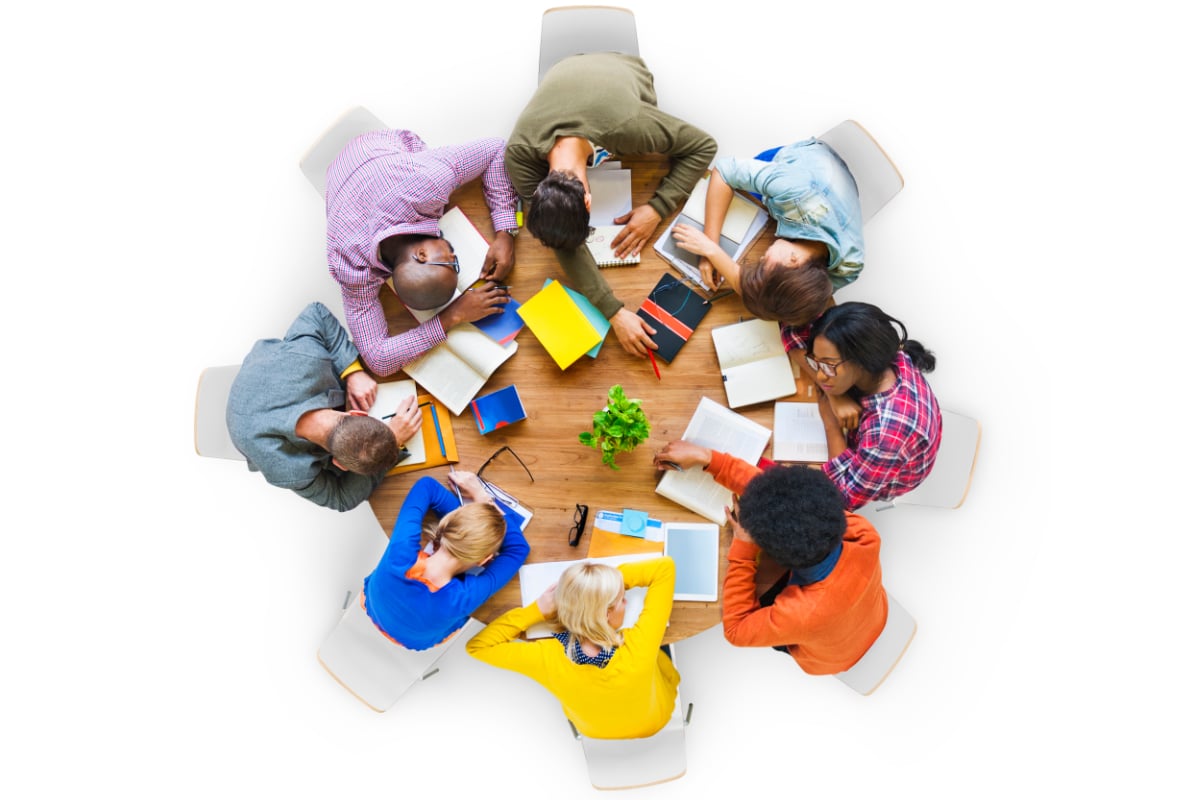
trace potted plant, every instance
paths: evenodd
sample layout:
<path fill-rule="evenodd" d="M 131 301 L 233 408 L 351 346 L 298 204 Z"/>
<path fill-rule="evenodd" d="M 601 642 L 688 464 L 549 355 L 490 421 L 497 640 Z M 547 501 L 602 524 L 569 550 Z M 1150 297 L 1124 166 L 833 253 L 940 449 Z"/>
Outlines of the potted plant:
<path fill-rule="evenodd" d="M 579 442 L 602 451 L 602 462 L 614 469 L 619 469 L 614 461 L 616 454 L 631 451 L 649 436 L 650 426 L 639 400 L 627 398 L 620 384 L 611 386 L 608 395 L 608 404 L 593 416 L 593 431 L 579 433 Z"/>

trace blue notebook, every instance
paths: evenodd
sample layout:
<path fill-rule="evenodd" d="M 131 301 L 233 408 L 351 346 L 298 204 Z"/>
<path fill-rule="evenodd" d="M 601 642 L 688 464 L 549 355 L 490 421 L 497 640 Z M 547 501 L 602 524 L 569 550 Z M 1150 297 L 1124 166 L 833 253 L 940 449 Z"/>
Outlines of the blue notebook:
<path fill-rule="evenodd" d="M 526 413 L 515 386 L 511 385 L 499 390 L 478 397 L 470 403 L 470 407 L 480 433 L 487 434 L 501 427 L 526 419 Z"/>

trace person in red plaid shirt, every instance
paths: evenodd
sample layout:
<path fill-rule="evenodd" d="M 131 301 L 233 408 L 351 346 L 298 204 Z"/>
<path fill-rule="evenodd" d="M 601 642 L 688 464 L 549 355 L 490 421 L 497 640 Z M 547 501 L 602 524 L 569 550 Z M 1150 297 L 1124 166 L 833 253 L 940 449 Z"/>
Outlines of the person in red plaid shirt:
<path fill-rule="evenodd" d="M 782 337 L 793 359 L 800 362 L 822 391 L 818 405 L 826 433 L 830 459 L 821 467 L 842 493 L 847 509 L 857 509 L 870 501 L 892 499 L 915 488 L 927 477 L 933 466 L 941 440 L 942 420 L 938 402 L 922 373 L 933 371 L 937 359 L 919 342 L 908 338 L 905 326 L 872 304 L 852 302 L 832 307 L 811 324 L 809 332 L 785 326 Z"/>
<path fill-rule="evenodd" d="M 504 139 L 485 138 L 453 146 L 431 148 L 416 134 L 405 129 L 368 132 L 352 140 L 327 169 L 327 256 L 330 272 L 341 286 L 347 326 L 365 364 L 378 376 L 389 376 L 444 341 L 449 328 L 502 311 L 508 293 L 497 285 L 513 268 L 517 197 L 504 169 Z M 458 261 L 449 242 L 441 238 L 438 223 L 455 188 L 480 177 L 496 235 L 486 255 L 481 276 L 493 282 L 462 295 L 433 318 L 397 336 L 389 336 L 387 321 L 378 296 L 382 284 L 390 277 L 398 298 L 411 309 L 435 309 L 449 301 L 457 287 Z"/>

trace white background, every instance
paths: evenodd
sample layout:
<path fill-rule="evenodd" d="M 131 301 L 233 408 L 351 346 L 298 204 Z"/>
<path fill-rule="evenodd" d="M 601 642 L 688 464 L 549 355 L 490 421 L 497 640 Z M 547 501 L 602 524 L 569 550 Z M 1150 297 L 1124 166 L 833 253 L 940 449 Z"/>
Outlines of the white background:
<path fill-rule="evenodd" d="M 198 458 L 191 447 L 195 382 L 203 367 L 238 362 L 257 338 L 279 336 L 306 302 L 319 298 L 341 315 L 336 286 L 325 270 L 323 203 L 296 168 L 300 155 L 341 111 L 358 104 L 438 145 L 507 132 L 535 86 L 541 3 L 214 3 L 71 3 L 6 14 L 0 60 L 4 76 L 4 310 L 11 348 L 3 398 L 9 452 L 0 581 L 4 622 L 0 722 L 7 748 L 0 784 L 7 797 L 395 796 L 465 791 L 547 798 L 591 793 L 581 752 L 553 700 L 531 681 L 451 653 L 439 673 L 380 716 L 355 701 L 322 670 L 314 655 L 349 590 L 371 569 L 385 544 L 366 507 L 338 516 L 271 487 L 237 463 Z M 863 699 L 833 679 L 809 676 L 774 651 L 733 649 L 715 629 L 680 648 L 684 695 L 695 704 L 685 779 L 643 791 L 647 797 L 709 797 L 780 790 L 812 796 L 1195 796 L 1195 626 L 1194 426 L 1189 406 L 1195 361 L 1183 348 L 1195 278 L 1195 47 L 1183 21 L 1158 4 L 1012 3 L 639 3 L 641 52 L 655 74 L 661 107 L 713 133 L 723 155 L 747 155 L 857 118 L 883 143 L 906 177 L 906 189 L 866 228 L 867 270 L 840 298 L 877 302 L 939 355 L 931 381 L 944 406 L 981 419 L 985 436 L 970 498 L 960 511 L 897 511 L 882 521 L 885 583 L 921 625 L 910 652 L 877 694 Z"/>

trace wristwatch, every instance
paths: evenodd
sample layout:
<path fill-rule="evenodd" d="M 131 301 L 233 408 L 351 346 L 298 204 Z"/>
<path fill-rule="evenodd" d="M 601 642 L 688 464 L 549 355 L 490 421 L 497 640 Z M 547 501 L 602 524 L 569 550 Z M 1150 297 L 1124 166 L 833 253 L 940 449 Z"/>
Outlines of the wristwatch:
<path fill-rule="evenodd" d="M 520 232 L 520 227 L 509 229 L 505 229 L 501 232 L 505 232 L 515 239 Z"/>

